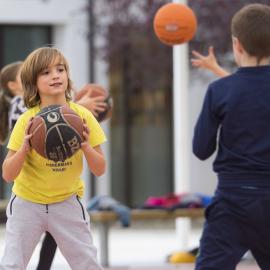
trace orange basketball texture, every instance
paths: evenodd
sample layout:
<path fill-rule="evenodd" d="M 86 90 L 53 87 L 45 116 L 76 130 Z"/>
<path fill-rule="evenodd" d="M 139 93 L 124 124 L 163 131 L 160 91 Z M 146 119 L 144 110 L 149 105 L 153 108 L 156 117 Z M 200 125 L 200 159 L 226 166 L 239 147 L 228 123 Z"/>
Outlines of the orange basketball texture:
<path fill-rule="evenodd" d="M 195 15 L 192 9 L 187 6 L 183 4 L 175 3 L 169 3 L 159 8 L 155 15 L 153 24 L 155 33 L 158 38 L 162 42 L 167 45 L 173 45 L 182 44 L 191 40 L 195 34 L 197 29 L 197 20 Z"/>
<path fill-rule="evenodd" d="M 43 157 L 56 162 L 60 161 L 62 162 L 70 157 L 80 149 L 81 143 L 84 139 L 83 134 L 83 122 L 81 118 L 71 109 L 67 106 L 53 105 L 55 106 L 50 106 L 43 109 L 34 117 L 32 124 L 29 130 L 29 134 L 33 134 L 30 140 L 30 144 L 36 151 L 39 154 Z"/>

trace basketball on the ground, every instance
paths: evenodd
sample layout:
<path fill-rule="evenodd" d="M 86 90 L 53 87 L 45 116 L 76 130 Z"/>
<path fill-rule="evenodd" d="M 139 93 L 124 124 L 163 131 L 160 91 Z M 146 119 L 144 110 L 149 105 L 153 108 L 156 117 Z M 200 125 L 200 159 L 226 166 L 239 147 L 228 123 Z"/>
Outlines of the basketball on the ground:
<path fill-rule="evenodd" d="M 191 40 L 195 34 L 197 29 L 197 20 L 195 15 L 192 9 L 187 6 L 183 4 L 177 3 L 168 3 L 159 8 L 155 15 L 153 24 L 154 28 L 154 32 L 160 41 L 167 45 L 173 45 L 182 44 L 187 42 Z"/>
<path fill-rule="evenodd" d="M 32 135 L 30 142 L 31 146 L 35 149 L 35 151 L 43 157 L 52 161 L 57 162 L 61 161 L 62 162 L 69 158 L 81 148 L 81 144 L 84 139 L 83 134 L 83 122 L 79 115 L 78 115 L 71 109 L 68 106 L 54 105 L 42 109 L 33 119 L 28 133 Z"/>

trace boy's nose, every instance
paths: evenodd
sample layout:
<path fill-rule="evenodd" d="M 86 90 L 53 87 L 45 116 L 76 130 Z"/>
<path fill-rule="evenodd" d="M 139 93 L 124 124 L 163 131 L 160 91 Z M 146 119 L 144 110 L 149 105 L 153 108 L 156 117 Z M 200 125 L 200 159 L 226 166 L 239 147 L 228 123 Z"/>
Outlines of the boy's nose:
<path fill-rule="evenodd" d="M 57 70 L 53 70 L 52 73 L 52 77 L 54 78 L 58 78 L 59 76 L 59 72 Z"/>

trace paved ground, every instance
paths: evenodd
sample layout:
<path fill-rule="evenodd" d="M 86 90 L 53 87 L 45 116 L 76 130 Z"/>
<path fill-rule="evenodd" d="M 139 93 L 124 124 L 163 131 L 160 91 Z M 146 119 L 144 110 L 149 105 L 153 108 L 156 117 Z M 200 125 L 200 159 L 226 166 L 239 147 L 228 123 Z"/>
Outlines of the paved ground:
<path fill-rule="evenodd" d="M 194 270 L 194 264 L 182 265 L 168 265 L 166 262 L 166 256 L 172 252 L 179 250 L 179 244 L 172 226 L 167 226 L 166 229 L 156 226 L 146 227 L 142 225 L 138 227 L 130 229 L 123 229 L 117 226 L 110 232 L 110 254 L 109 258 L 111 267 L 105 269 L 116 270 Z M 61 253 L 57 252 L 52 269 L 50 270 L 70 270 L 70 269 Z M 37 264 L 40 245 L 40 243 L 36 249 L 29 264 L 28 270 L 34 270 Z M 200 235 L 200 230 L 193 230 L 190 239 L 189 247 L 193 247 L 196 246 Z M 242 263 L 236 270 L 256 270 L 260 269 L 249 262 L 248 264 Z M 2 256 L 4 245 L 4 226 L 0 226 L 0 256 Z M 103 252 L 99 249 L 98 242 L 98 236 L 96 228 L 92 227 L 94 241 L 98 249 L 98 252 Z"/>
<path fill-rule="evenodd" d="M 194 270 L 194 265 L 192 264 L 188 264 L 184 265 L 178 265 L 168 266 L 164 266 L 158 267 L 160 266 L 152 267 L 133 267 L 115 268 L 110 268 L 107 270 Z M 242 264 L 235 270 L 259 270 L 259 268 L 253 265 L 247 264 Z"/>

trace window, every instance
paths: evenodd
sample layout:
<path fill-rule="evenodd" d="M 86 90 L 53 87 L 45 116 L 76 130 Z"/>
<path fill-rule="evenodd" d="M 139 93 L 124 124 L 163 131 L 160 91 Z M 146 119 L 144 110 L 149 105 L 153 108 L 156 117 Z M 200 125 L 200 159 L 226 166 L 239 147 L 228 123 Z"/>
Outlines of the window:
<path fill-rule="evenodd" d="M 0 68 L 7 64 L 15 61 L 24 60 L 27 55 L 33 50 L 39 47 L 44 46 L 48 46 L 51 42 L 51 27 L 49 26 L 13 25 L 0 25 Z M 1 177 L 2 175 L 2 165 L 0 171 L 1 175 L 0 176 L 0 199 L 7 198 L 9 197 L 11 191 L 11 185 L 4 182 Z M 1 165 L 5 155 L 5 146 L 0 146 L 0 163 Z"/>

